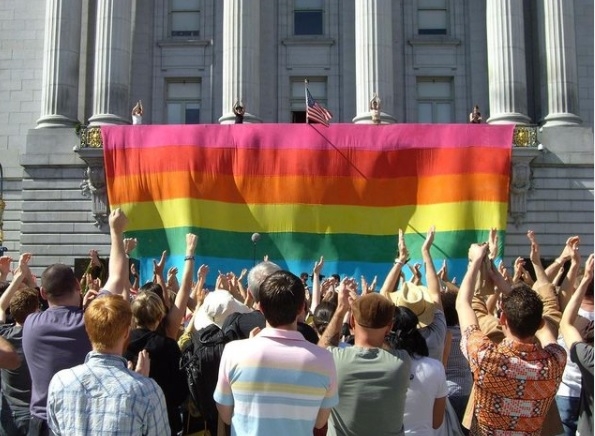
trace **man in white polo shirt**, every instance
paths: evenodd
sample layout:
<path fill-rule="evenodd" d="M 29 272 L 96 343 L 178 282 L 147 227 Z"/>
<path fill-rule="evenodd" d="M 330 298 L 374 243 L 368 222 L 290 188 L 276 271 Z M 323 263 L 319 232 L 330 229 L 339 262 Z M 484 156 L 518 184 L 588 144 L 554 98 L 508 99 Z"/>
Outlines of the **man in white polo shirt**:
<path fill-rule="evenodd" d="M 217 386 L 214 396 L 221 419 L 232 427 L 232 434 L 250 435 L 277 434 L 306 435 L 311 436 L 314 428 L 321 428 L 326 424 L 332 407 L 338 404 L 336 373 L 335 366 L 330 352 L 306 341 L 297 330 L 297 318 L 304 306 L 305 290 L 302 281 L 296 276 L 286 271 L 278 271 L 267 277 L 260 287 L 260 308 L 266 319 L 266 327 L 253 338 L 235 341 L 227 344 L 222 357 Z"/>

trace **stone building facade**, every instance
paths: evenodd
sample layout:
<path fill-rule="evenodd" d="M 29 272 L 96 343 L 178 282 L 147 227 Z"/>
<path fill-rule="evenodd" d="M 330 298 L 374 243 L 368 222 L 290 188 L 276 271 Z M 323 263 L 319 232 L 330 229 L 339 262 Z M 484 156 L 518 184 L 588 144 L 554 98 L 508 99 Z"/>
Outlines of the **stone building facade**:
<path fill-rule="evenodd" d="M 77 125 L 130 124 L 130 110 L 138 99 L 144 103 L 143 123 L 233 123 L 232 105 L 239 100 L 246 106 L 246 122 L 285 123 L 304 120 L 304 79 L 309 79 L 312 95 L 334 113 L 333 122 L 370 123 L 369 103 L 375 93 L 381 98 L 381 121 L 385 123 L 447 122 L 466 123 L 473 105 L 479 105 L 485 123 L 517 123 L 518 145 L 513 151 L 511 204 L 505 255 L 508 264 L 518 255 L 528 256 L 527 229 L 537 231 L 544 257 L 556 257 L 570 234 L 582 236 L 582 253 L 593 252 L 593 112 L 594 106 L 593 37 L 594 6 L 591 0 L 278 0 L 161 0 L 3 0 L 0 4 L 0 157 L 3 170 L 4 242 L 9 254 L 33 251 L 35 271 L 52 262 L 71 263 L 94 247 L 107 256 L 109 239 L 102 220 L 100 152 L 74 151 L 80 144 Z"/>

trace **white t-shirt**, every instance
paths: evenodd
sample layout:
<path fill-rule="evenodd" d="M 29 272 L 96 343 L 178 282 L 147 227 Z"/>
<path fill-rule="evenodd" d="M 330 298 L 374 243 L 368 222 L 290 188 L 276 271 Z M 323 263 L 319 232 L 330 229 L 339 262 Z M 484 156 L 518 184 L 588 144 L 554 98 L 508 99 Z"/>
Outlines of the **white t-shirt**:
<path fill-rule="evenodd" d="M 580 397 L 581 389 L 581 374 L 577 364 L 573 362 L 568 357 L 559 388 L 556 395 L 568 397 Z M 578 315 L 585 318 L 590 321 L 594 321 L 594 312 L 589 312 L 579 307 Z M 570 355 L 568 347 L 565 343 L 561 334 L 558 339 L 558 344 L 564 347 L 568 355 Z"/>
<path fill-rule="evenodd" d="M 424 435 L 433 436 L 435 431 L 433 428 L 433 413 L 434 403 L 436 399 L 446 397 L 448 392 L 444 367 L 438 360 L 426 357 L 420 357 L 411 359 L 411 367 L 410 384 L 407 391 L 404 418 L 404 422 L 405 434 L 414 435 Z"/>

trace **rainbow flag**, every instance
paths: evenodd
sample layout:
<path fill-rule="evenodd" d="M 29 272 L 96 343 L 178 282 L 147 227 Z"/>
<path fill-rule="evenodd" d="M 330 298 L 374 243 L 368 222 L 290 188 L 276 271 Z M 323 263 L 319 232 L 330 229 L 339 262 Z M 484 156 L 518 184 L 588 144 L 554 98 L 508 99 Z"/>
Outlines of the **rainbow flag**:
<path fill-rule="evenodd" d="M 169 250 L 168 265 L 182 267 L 185 247 L 185 234 L 191 232 L 199 235 L 196 264 L 207 263 L 211 270 L 209 283 L 214 282 L 217 270 L 237 272 L 252 266 L 264 256 L 297 274 L 311 271 L 315 260 L 322 255 L 325 259 L 324 275 L 377 276 L 382 280 L 396 258 L 398 229 L 404 229 L 412 263 L 421 261 L 420 247 L 430 226 L 436 225 L 436 234 L 432 255 L 438 267 L 447 258 L 451 274 L 463 278 L 469 243 L 486 240 L 490 228 L 497 228 L 502 245 L 506 228 L 513 127 L 468 124 L 434 125 L 409 124 L 379 126 L 371 125 L 333 124 L 328 128 L 303 124 L 245 124 L 241 125 L 159 125 L 102 127 L 108 194 L 111 208 L 121 207 L 130 219 L 126 236 L 139 238 L 139 245 L 133 256 L 141 260 L 141 280 L 152 278 L 152 259 L 158 259 L 162 250 Z M 256 244 L 251 241 L 254 232 L 262 236 Z"/>

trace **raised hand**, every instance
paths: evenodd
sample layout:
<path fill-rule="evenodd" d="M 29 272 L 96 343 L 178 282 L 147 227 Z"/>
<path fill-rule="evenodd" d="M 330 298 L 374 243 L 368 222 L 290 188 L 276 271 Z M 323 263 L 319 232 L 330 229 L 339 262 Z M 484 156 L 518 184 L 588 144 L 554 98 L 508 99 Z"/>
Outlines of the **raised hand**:
<path fill-rule="evenodd" d="M 201 278 L 203 281 L 206 280 L 206 276 L 208 275 L 209 270 L 209 266 L 205 264 L 202 264 L 198 269 L 197 274 L 197 278 L 200 282 Z"/>
<path fill-rule="evenodd" d="M 192 233 L 188 233 L 187 235 L 186 233 L 186 255 L 189 256 L 193 256 L 195 252 L 197 246 L 198 240 L 198 236 Z"/>
<path fill-rule="evenodd" d="M 399 229 L 398 234 L 398 245 L 397 243 L 398 250 L 397 259 L 403 263 L 401 264 L 406 264 L 409 259 L 409 254 L 405 241 L 404 234 L 402 230 L 403 229 Z"/>
<path fill-rule="evenodd" d="M 163 273 L 165 265 L 165 261 L 167 256 L 167 252 L 168 251 L 164 250 L 159 261 L 153 260 L 153 264 L 154 268 L 153 271 L 154 275 L 158 276 L 163 277 Z"/>
<path fill-rule="evenodd" d="M 498 267 L 498 271 L 502 276 L 507 283 L 511 283 L 511 278 L 508 272 L 508 270 L 505 266 L 504 262 L 501 260 L 499 263 Z"/>
<path fill-rule="evenodd" d="M 371 283 L 369 285 L 364 275 L 362 275 L 360 280 L 361 284 L 362 295 L 363 295 L 375 292 L 375 290 L 377 282 L 377 276 L 374 276 L 374 277 Z"/>
<path fill-rule="evenodd" d="M 447 263 L 446 259 L 444 259 L 441 267 L 437 273 L 438 276 L 440 280 L 444 281 L 448 281 L 448 272 Z"/>
<path fill-rule="evenodd" d="M 416 285 L 420 285 L 422 276 L 420 269 L 421 269 L 421 264 L 416 262 L 413 266 L 409 265 L 409 268 L 412 273 L 412 277 L 410 281 L 412 283 Z"/>
<path fill-rule="evenodd" d="M 338 289 L 338 305 L 337 310 L 341 309 L 349 308 L 353 299 L 357 292 L 357 284 L 354 278 L 345 277 L 340 283 Z"/>
<path fill-rule="evenodd" d="M 430 250 L 434 240 L 435 234 L 435 227 L 433 224 L 428 231 L 426 237 L 422 246 L 422 251 L 428 251 Z"/>
<path fill-rule="evenodd" d="M 176 293 L 179 289 L 179 283 L 177 278 L 178 268 L 176 267 L 170 267 L 168 270 L 167 274 L 167 278 L 166 285 L 167 289 L 171 290 Z"/>
<path fill-rule="evenodd" d="M 220 271 L 218 277 L 216 281 L 216 289 L 221 289 L 223 290 L 230 291 L 230 282 L 228 276 Z"/>
<path fill-rule="evenodd" d="M 109 225 L 113 232 L 119 234 L 123 233 L 126 227 L 128 220 L 124 212 L 119 208 L 115 208 L 117 209 L 112 210 L 109 217 Z"/>
<path fill-rule="evenodd" d="M 124 238 L 123 243 L 124 241 L 124 250 L 126 255 L 128 255 L 136 248 L 138 243 L 136 238 Z"/>
<path fill-rule="evenodd" d="M 529 230 L 527 233 L 527 236 L 531 244 L 530 256 L 530 260 L 535 264 L 535 263 L 540 262 L 540 248 L 538 243 L 537 242 L 535 234 L 533 230 Z"/>
<path fill-rule="evenodd" d="M 8 275 L 11 271 L 11 264 L 13 260 L 12 257 L 8 256 L 1 256 L 0 259 L 0 279 L 5 280 L 7 279 Z"/>
<path fill-rule="evenodd" d="M 316 276 L 320 275 L 321 272 L 324 265 L 324 259 L 322 255 L 319 260 L 316 262 L 315 263 L 313 269 L 313 275 L 317 275 Z"/>
<path fill-rule="evenodd" d="M 489 259 L 493 260 L 497 257 L 498 249 L 498 236 L 497 229 L 495 228 L 491 228 L 489 232 L 488 245 L 488 253 Z"/>
<path fill-rule="evenodd" d="M 101 265 L 100 259 L 99 258 L 98 251 L 94 249 L 93 249 L 89 251 L 89 255 L 92 267 L 100 267 Z"/>
<path fill-rule="evenodd" d="M 484 243 L 482 244 L 471 244 L 471 245 L 468 252 L 469 260 L 472 261 L 481 261 L 485 256 L 488 251 L 488 245 Z"/>
<path fill-rule="evenodd" d="M 147 350 L 142 350 L 138 355 L 136 367 L 135 367 L 134 371 L 146 377 L 150 376 L 149 375 L 150 369 L 150 359 L 149 354 Z"/>

